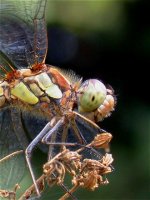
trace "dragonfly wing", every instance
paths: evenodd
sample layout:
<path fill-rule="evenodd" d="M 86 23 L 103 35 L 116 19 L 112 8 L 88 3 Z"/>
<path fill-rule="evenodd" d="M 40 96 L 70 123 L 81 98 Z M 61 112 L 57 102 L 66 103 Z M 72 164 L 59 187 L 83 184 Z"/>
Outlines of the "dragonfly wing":
<path fill-rule="evenodd" d="M 15 133 L 13 123 L 11 117 L 11 110 L 9 109 L 7 109 L 3 111 L 0 111 L 0 160 L 6 156 L 7 156 L 12 153 L 17 151 L 23 149 Z M 23 176 L 25 171 L 26 166 L 25 164 L 24 153 L 21 153 L 6 160 L 2 162 L 0 162 L 0 188 L 3 189 L 10 189 L 14 188 L 15 184 L 19 183 Z"/>
<path fill-rule="evenodd" d="M 44 17 L 46 0 L 14 0 L 16 1 L 8 0 L 1 0 L 0 4 L 0 49 L 11 61 L 18 68 L 22 68 L 30 66 L 36 63 L 40 63 L 45 61 L 46 54 L 47 50 L 47 34 L 45 26 L 45 21 Z"/>
<path fill-rule="evenodd" d="M 92 141 L 96 135 L 103 132 L 100 127 L 91 121 L 81 115 L 76 114 L 75 119 L 76 126 L 77 126 L 80 131 L 80 132 L 87 143 L 93 142 Z"/>
<path fill-rule="evenodd" d="M 38 135 L 48 122 L 48 120 L 46 119 L 41 118 L 34 115 L 31 115 L 31 113 L 25 112 L 22 113 L 22 118 L 23 124 L 27 134 L 32 141 L 37 135 Z M 39 142 L 38 146 L 43 152 L 47 153 L 48 151 L 48 146 L 44 144 L 40 143 Z"/>

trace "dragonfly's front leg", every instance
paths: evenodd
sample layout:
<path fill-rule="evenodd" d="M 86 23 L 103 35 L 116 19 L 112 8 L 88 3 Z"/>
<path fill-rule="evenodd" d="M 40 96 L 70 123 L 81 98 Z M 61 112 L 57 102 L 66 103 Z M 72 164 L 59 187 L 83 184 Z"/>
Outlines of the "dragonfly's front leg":
<path fill-rule="evenodd" d="M 26 149 L 25 151 L 26 159 L 29 169 L 33 182 L 34 183 L 37 195 L 40 196 L 40 194 L 36 181 L 32 168 L 30 158 L 31 160 L 31 155 L 33 150 L 37 144 L 41 141 L 44 136 L 48 133 L 51 135 L 62 125 L 62 119 L 60 119 L 55 125 L 53 128 L 51 127 L 50 122 L 46 124 L 46 125 L 43 129 L 35 138 L 29 145 Z"/>
<path fill-rule="evenodd" d="M 65 117 L 62 117 L 54 126 L 51 130 L 47 132 L 47 133 L 42 139 L 42 143 L 49 145 L 48 160 L 49 160 L 53 157 L 52 153 L 53 155 L 53 150 L 52 146 L 49 142 L 50 140 L 53 144 L 54 141 L 55 143 L 56 135 L 59 131 L 60 128 L 63 124 L 63 129 L 62 138 L 64 139 L 63 141 L 66 139 L 67 135 L 67 131 L 68 129 L 66 125 L 65 127 Z"/>
<path fill-rule="evenodd" d="M 79 145 L 79 146 L 83 144 L 85 145 L 83 145 L 84 147 L 87 143 L 85 139 L 82 134 L 78 128 L 74 118 L 76 114 L 72 113 L 66 117 L 67 116 L 62 117 L 61 121 L 62 121 L 61 125 L 63 125 L 63 130 L 61 138 L 61 142 L 59 142 L 55 141 L 55 138 L 57 136 L 53 135 L 54 137 L 52 137 L 52 130 L 51 130 L 42 138 L 42 142 L 49 145 L 58 145 L 63 146 L 63 145 L 68 146 L 74 146 Z M 76 142 L 70 143 L 71 142 L 66 142 L 66 140 L 68 136 L 68 128 L 71 127 L 73 131 L 76 138 Z M 55 132 L 59 131 L 60 126 L 55 126 L 55 130 L 54 130 Z M 51 146 L 50 147 L 49 157 L 50 159 L 52 149 Z"/>
<path fill-rule="evenodd" d="M 45 127 L 43 129 L 35 138 L 28 146 L 25 151 L 26 160 L 28 165 L 29 169 L 33 182 L 34 183 L 37 195 L 40 196 L 40 194 L 35 178 L 32 168 L 30 158 L 31 160 L 31 155 L 34 148 L 41 140 L 46 133 L 51 129 L 50 125 L 50 121 L 49 123 L 47 123 Z"/>

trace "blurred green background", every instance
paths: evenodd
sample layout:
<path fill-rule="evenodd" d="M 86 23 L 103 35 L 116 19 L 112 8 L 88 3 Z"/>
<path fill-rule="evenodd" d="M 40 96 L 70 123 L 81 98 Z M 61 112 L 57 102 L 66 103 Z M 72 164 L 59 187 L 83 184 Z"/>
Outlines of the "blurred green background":
<path fill-rule="evenodd" d="M 47 62 L 48 63 L 64 68 L 72 69 L 78 74 L 85 78 L 97 78 L 103 81 L 106 85 L 109 84 L 114 88 L 117 99 L 116 109 L 110 118 L 104 120 L 100 125 L 104 129 L 112 133 L 113 137 L 111 144 L 111 151 L 115 160 L 114 161 L 115 172 L 108 176 L 110 183 L 109 185 L 101 187 L 94 192 L 82 191 L 77 192 L 78 199 L 138 199 L 142 200 L 146 199 L 150 199 L 150 108 L 149 89 L 146 91 L 146 86 L 150 87 L 149 80 L 149 73 L 146 72 L 150 65 L 150 4 L 148 1 L 124 0 L 100 0 L 94 1 L 90 0 L 80 1 L 76 0 L 70 1 L 54 1 L 48 1 L 47 16 L 48 26 L 49 48 Z"/>
<path fill-rule="evenodd" d="M 124 0 L 94 0 L 85 0 L 81 1 L 77 0 L 48 0 L 46 13 L 48 28 L 49 48 L 46 63 L 58 66 L 65 69 L 71 69 L 81 76 L 85 79 L 90 78 L 97 78 L 103 81 L 106 85 L 110 84 L 114 89 L 117 99 L 116 109 L 112 116 L 99 124 L 102 128 L 113 134 L 113 139 L 111 143 L 111 151 L 113 155 L 115 171 L 108 176 L 110 184 L 103 186 L 92 192 L 83 189 L 76 192 L 77 198 L 81 200 L 88 199 L 108 199 L 112 200 L 119 199 L 124 200 L 128 199 L 137 200 L 143 200 L 150 199 L 150 116 L 149 93 L 149 87 L 147 91 L 145 86 L 149 86 L 149 74 L 145 70 L 149 68 L 150 60 L 150 28 L 149 21 L 150 5 L 148 1 Z M 51 189 L 43 195 L 43 199 L 58 199 L 63 192 L 60 188 L 56 187 Z M 46 156 L 38 150 L 38 156 L 33 157 L 34 161 L 38 167 L 39 157 L 41 162 L 45 162 Z M 28 175 L 22 184 L 25 186 L 24 182 L 28 182 Z"/>

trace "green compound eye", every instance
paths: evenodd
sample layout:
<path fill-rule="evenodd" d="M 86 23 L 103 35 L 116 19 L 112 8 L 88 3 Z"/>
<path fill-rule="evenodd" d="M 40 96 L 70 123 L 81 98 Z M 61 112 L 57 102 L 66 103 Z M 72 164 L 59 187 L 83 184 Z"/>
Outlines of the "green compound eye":
<path fill-rule="evenodd" d="M 106 97 L 107 91 L 105 85 L 103 83 L 96 79 L 88 79 L 90 80 L 86 80 L 81 86 L 78 91 L 78 108 L 79 112 L 89 112 L 93 111 L 99 107 L 104 101 Z"/>

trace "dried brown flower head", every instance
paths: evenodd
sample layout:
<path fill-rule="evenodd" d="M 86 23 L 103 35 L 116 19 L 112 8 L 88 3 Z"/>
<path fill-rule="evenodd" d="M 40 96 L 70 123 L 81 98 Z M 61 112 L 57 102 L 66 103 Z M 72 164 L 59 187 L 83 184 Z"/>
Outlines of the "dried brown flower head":
<path fill-rule="evenodd" d="M 65 146 L 61 147 L 62 151 L 46 163 L 43 166 L 43 173 L 37 181 L 37 185 L 41 194 L 43 192 L 46 184 L 50 187 L 57 185 L 63 188 L 67 192 L 59 200 L 64 200 L 70 197 L 73 199 L 73 194 L 79 187 L 88 189 L 93 191 L 100 186 L 108 184 L 109 182 L 105 175 L 114 171 L 111 165 L 113 161 L 112 154 L 107 153 L 99 159 L 95 158 L 89 159 L 83 153 L 83 151 L 88 149 L 92 153 L 100 153 L 96 149 L 102 148 L 107 150 L 110 140 L 111 142 L 112 136 L 110 133 L 101 133 L 94 138 L 92 142 L 84 146 L 83 145 L 77 149 L 73 151 L 68 149 L 67 150 Z M 28 188 L 25 192 L 19 199 L 20 200 L 31 198 L 31 197 L 36 195 L 35 184 Z M 66 189 L 64 185 L 66 174 L 70 175 L 73 186 L 70 190 Z M 1 194 L 4 196 L 8 195 L 7 191 L 1 191 L 0 195 Z"/>
<path fill-rule="evenodd" d="M 76 177 L 75 175 L 72 181 L 74 185 L 78 185 L 84 187 L 88 189 L 93 190 L 98 187 L 102 184 L 106 183 L 104 179 L 103 181 L 103 177 L 102 175 L 112 172 L 112 168 L 110 166 L 113 161 L 112 156 L 111 154 L 106 154 L 102 159 L 98 161 L 96 160 L 88 159 L 84 159 L 81 166 L 81 170 L 79 174 Z"/>

